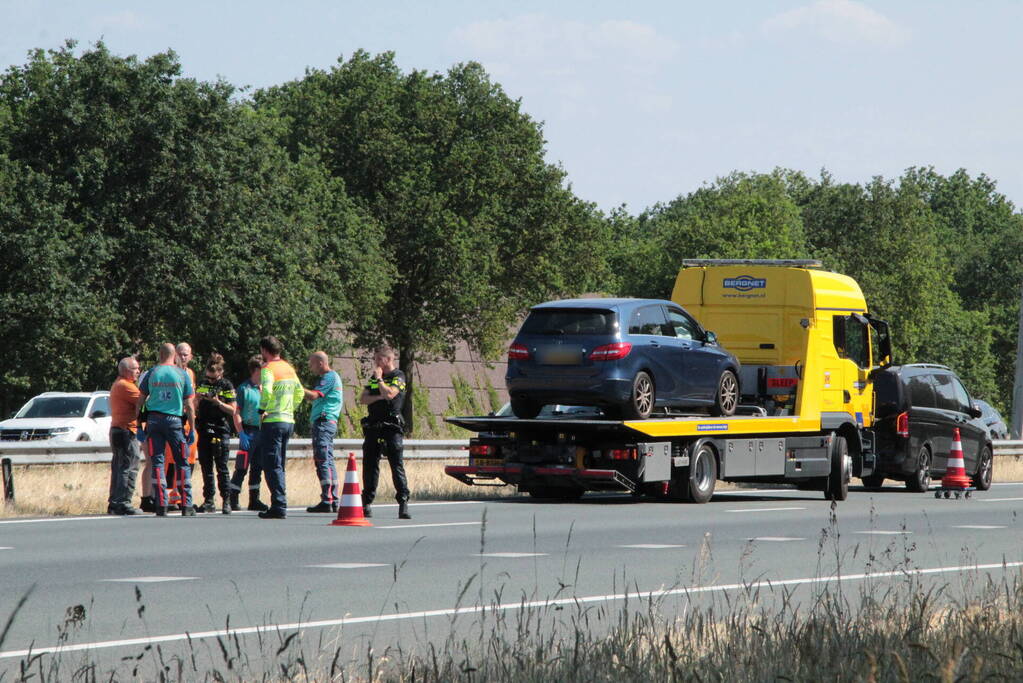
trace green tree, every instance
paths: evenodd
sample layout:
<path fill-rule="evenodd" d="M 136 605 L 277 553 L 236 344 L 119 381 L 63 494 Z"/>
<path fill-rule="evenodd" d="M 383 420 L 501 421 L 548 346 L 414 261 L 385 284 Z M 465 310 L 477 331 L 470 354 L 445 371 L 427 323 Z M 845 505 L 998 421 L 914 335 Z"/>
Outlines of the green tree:
<path fill-rule="evenodd" d="M 287 123 L 285 143 L 295 159 L 308 149 L 316 150 L 335 177 L 342 179 L 349 194 L 384 228 L 386 257 L 393 270 L 384 289 L 387 298 L 376 320 L 349 328 L 362 345 L 388 340 L 398 348 L 401 366 L 410 372 L 416 362 L 451 354 L 461 339 L 491 358 L 506 339 L 511 325 L 525 307 L 551 297 L 591 289 L 608 278 L 604 255 L 609 238 L 608 225 L 592 206 L 580 202 L 564 184 L 565 171 L 544 161 L 545 144 L 540 127 L 474 63 L 456 65 L 444 74 L 400 70 L 391 53 L 374 56 L 358 52 L 329 71 L 311 70 L 303 79 L 255 94 L 258 110 L 273 113 Z M 412 401 L 406 401 L 405 417 L 411 428 Z"/>

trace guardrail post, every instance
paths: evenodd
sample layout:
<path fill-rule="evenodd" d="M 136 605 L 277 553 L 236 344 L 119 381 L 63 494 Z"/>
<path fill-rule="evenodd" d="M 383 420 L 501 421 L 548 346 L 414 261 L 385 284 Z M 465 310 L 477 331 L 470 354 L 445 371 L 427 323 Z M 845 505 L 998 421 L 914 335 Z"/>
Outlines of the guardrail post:
<path fill-rule="evenodd" d="M 14 503 L 15 499 L 15 491 L 14 486 L 12 462 L 10 458 L 3 458 L 0 462 L 0 469 L 2 469 L 2 477 L 4 493 L 4 500 L 10 503 Z"/>

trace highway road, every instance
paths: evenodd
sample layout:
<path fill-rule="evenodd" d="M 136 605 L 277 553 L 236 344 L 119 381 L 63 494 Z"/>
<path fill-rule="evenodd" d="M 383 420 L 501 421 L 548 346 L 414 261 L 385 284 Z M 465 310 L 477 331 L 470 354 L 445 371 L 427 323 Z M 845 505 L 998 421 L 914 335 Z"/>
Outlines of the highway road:
<path fill-rule="evenodd" d="M 873 493 L 857 490 L 834 508 L 818 494 L 785 489 L 719 492 L 711 503 L 700 506 L 636 501 L 627 496 L 588 496 L 576 504 L 539 503 L 526 498 L 412 504 L 413 521 L 398 521 L 395 506 L 377 505 L 373 528 L 329 527 L 330 517 L 292 509 L 287 520 L 259 520 L 253 513 L 157 518 L 153 516 L 0 520 L 0 620 L 7 618 L 23 595 L 29 595 L 0 647 L 0 673 L 35 652 L 89 653 L 112 667 L 158 643 L 165 653 L 200 643 L 211 652 L 227 630 L 244 637 L 301 631 L 304 638 L 332 638 L 358 652 L 402 642 L 426 642 L 447 637 L 454 619 L 478 614 L 480 604 L 499 604 L 499 611 L 517 611 L 523 601 L 560 601 L 559 605 L 621 603 L 626 592 L 664 591 L 668 608 L 700 593 L 726 593 L 750 582 L 766 582 L 792 589 L 820 586 L 840 574 L 851 584 L 914 573 L 951 584 L 969 585 L 975 568 L 1001 575 L 1003 561 L 1016 573 L 1023 562 L 1019 515 L 1023 502 L 1023 484 L 999 484 L 969 500 L 946 500 L 893 488 Z"/>

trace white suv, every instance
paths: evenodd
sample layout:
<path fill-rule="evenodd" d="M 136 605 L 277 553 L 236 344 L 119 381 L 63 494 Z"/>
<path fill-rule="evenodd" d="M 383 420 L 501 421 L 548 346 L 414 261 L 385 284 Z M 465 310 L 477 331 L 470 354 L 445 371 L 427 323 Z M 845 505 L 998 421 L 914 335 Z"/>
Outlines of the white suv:
<path fill-rule="evenodd" d="M 46 392 L 30 400 L 11 419 L 0 421 L 0 442 L 38 442 L 55 443 L 81 441 L 108 443 L 111 422 L 108 391 L 97 391 L 89 393 Z"/>

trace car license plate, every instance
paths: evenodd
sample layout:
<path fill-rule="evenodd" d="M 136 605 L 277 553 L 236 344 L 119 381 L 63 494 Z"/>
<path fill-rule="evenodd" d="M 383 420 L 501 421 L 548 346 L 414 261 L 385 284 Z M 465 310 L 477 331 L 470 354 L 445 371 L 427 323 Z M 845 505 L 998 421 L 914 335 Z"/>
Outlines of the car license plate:
<path fill-rule="evenodd" d="M 477 458 L 473 460 L 473 464 L 477 466 L 500 466 L 502 463 L 502 459 L 498 458 Z"/>
<path fill-rule="evenodd" d="M 538 354 L 538 359 L 541 363 L 549 365 L 579 365 L 582 361 L 582 356 L 581 351 L 577 348 L 574 349 L 570 348 L 567 349 L 556 348 L 552 349 L 546 349 Z"/>

